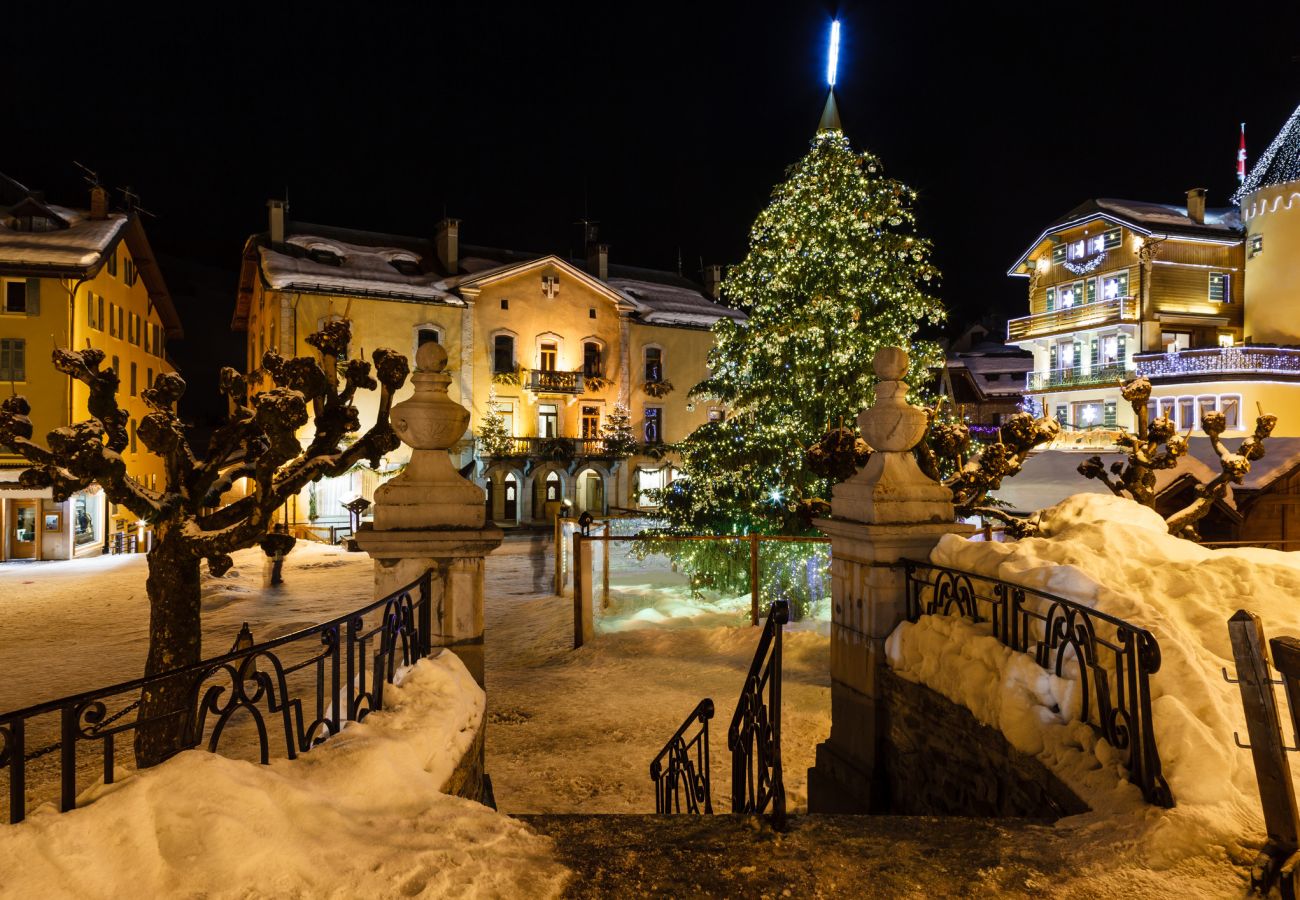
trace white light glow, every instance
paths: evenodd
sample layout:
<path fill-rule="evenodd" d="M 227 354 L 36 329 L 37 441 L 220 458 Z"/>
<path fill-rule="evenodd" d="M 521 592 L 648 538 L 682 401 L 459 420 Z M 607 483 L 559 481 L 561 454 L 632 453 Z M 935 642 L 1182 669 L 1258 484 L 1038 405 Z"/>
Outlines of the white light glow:
<path fill-rule="evenodd" d="M 838 61 L 840 32 L 840 23 L 836 20 L 831 23 L 830 43 L 827 70 L 827 79 L 829 87 L 834 88 L 836 81 Z"/>

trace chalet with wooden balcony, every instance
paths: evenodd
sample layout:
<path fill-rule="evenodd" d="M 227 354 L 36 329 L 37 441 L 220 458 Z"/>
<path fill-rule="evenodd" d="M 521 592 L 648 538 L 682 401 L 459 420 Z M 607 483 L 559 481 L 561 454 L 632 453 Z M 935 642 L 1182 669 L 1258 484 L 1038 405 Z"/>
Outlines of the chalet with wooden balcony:
<path fill-rule="evenodd" d="M 1029 314 L 1008 322 L 1007 342 L 1034 354 L 1034 367 L 1026 378 L 1027 401 L 1057 418 L 1066 428 L 1083 430 L 1131 427 L 1132 412 L 1120 398 L 1119 388 L 1151 354 L 1232 347 L 1242 342 L 1243 310 L 1243 234 L 1237 209 L 1206 209 L 1204 190 L 1188 191 L 1186 206 L 1113 199 L 1090 199 L 1046 227 L 1009 270 L 1011 276 L 1027 279 Z"/>

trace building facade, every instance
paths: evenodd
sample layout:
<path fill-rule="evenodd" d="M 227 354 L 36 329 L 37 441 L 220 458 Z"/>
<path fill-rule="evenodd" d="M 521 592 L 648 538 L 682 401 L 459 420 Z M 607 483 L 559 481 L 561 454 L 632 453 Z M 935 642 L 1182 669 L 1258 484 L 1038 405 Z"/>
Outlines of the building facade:
<path fill-rule="evenodd" d="M 164 477 L 163 464 L 136 441 L 136 424 L 149 412 L 139 394 L 161 373 L 175 371 L 166 354 L 166 340 L 182 336 L 180 323 L 138 215 L 110 210 L 105 189 L 92 187 L 89 210 L 71 209 L 46 202 L 43 196 L 0 174 L 0 370 L 0 381 L 30 400 L 35 438 L 88 417 L 88 388 L 54 369 L 50 356 L 54 346 L 101 349 L 120 378 L 118 402 L 129 414 L 130 443 L 123 455 L 129 473 L 151 488 Z M 63 502 L 54 502 L 50 489 L 32 490 L 20 487 L 16 479 L 27 463 L 11 451 L 0 446 L 0 559 L 64 559 L 148 547 L 149 529 L 126 510 L 108 502 L 96 485 Z"/>
<path fill-rule="evenodd" d="M 649 508 L 648 490 L 665 486 L 674 477 L 673 457 L 665 448 L 723 410 L 690 401 L 686 392 L 705 377 L 712 325 L 721 317 L 741 315 L 714 302 L 702 287 L 672 273 L 610 265 L 607 246 L 590 243 L 586 261 L 460 244 L 460 222 L 445 219 L 428 239 L 292 222 L 283 203 L 271 201 L 269 229 L 246 242 L 233 328 L 247 332 L 248 366 L 255 388 L 270 384 L 258 370 L 263 352 L 271 347 L 288 356 L 313 352 L 302 340 L 332 316 L 351 321 L 354 355 L 383 345 L 412 355 L 421 342 L 438 341 L 448 352 L 451 397 L 471 410 L 470 429 L 454 452 L 462 468 L 484 487 L 491 518 L 507 526 L 545 522 L 561 511 L 598 513 Z M 345 502 L 366 497 L 407 460 L 405 446 L 375 471 L 363 466 L 351 474 L 313 484 L 284 514 L 290 523 L 320 527 L 346 522 Z M 638 451 L 628 459 L 607 455 L 601 431 L 618 405 L 627 408 Z M 503 418 L 510 440 L 491 451 L 475 438 L 491 402 Z M 377 396 L 359 398 L 363 427 L 374 418 Z"/>

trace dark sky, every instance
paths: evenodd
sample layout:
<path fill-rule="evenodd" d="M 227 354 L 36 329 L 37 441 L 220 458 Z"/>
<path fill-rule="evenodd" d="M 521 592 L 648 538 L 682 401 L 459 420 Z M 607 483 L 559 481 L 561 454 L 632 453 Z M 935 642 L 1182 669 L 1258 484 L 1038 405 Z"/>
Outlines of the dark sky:
<path fill-rule="evenodd" d="M 233 274 L 245 236 L 264 227 L 266 198 L 289 193 L 295 219 L 427 235 L 445 211 L 462 219 L 462 242 L 566 252 L 577 242 L 573 222 L 587 209 L 618 262 L 675 268 L 680 250 L 687 275 L 697 275 L 700 261 L 734 262 L 744 254 L 748 226 L 786 167 L 804 152 L 824 101 L 825 37 L 835 6 L 819 3 L 694 3 L 278 3 L 151 6 L 137 18 L 126 7 L 28 3 L 7 11 L 0 170 L 62 202 L 85 202 L 74 159 L 95 168 L 108 186 L 132 185 L 157 218 L 146 225 L 158 251 L 186 261 L 167 273 L 191 338 L 173 350 L 185 369 L 205 365 L 239 341 L 222 344 L 233 302 Z M 1211 205 L 1222 205 L 1233 188 L 1238 123 L 1245 120 L 1252 161 L 1300 101 L 1300 3 L 855 2 L 837 8 L 845 32 L 838 92 L 844 125 L 854 144 L 881 155 L 888 173 L 918 189 L 921 229 L 936 242 L 944 299 L 963 322 L 987 311 L 1020 312 L 1024 287 L 1004 272 L 1043 225 L 1091 195 L 1178 202 L 1188 187 L 1209 187 Z M 207 266 L 228 282 L 191 300 L 187 285 L 212 281 Z"/>

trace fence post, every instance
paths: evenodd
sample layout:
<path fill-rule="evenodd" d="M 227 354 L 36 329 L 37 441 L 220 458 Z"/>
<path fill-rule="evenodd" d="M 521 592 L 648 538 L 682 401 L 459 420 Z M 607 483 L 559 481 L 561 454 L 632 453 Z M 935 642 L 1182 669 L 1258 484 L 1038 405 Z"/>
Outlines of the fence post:
<path fill-rule="evenodd" d="M 1296 850 L 1300 840 L 1300 827 L 1295 794 L 1283 741 L 1279 714 L 1271 678 L 1262 623 L 1257 615 L 1240 609 L 1228 621 L 1231 643 L 1268 838 L 1264 848 L 1252 869 L 1252 886 L 1264 893 L 1277 877 L 1281 866 Z"/>
<path fill-rule="evenodd" d="M 752 532 L 749 536 L 750 546 L 750 571 L 751 593 L 751 626 L 759 626 L 759 535 Z"/>
<path fill-rule="evenodd" d="M 592 640 L 594 633 L 592 601 L 592 575 L 590 538 L 584 538 L 579 531 L 573 535 L 574 626 L 574 649 L 580 647 Z"/>
<path fill-rule="evenodd" d="M 558 515 L 554 518 L 553 537 L 555 552 L 555 592 L 556 596 L 562 596 L 565 578 L 564 573 L 564 558 L 565 550 L 563 542 L 563 532 L 562 517 Z"/>
<path fill-rule="evenodd" d="M 602 544 L 602 559 L 603 565 L 602 588 L 602 609 L 608 609 L 610 604 L 609 600 L 610 586 L 610 542 L 611 528 L 608 520 L 604 527 L 604 540 Z"/>

